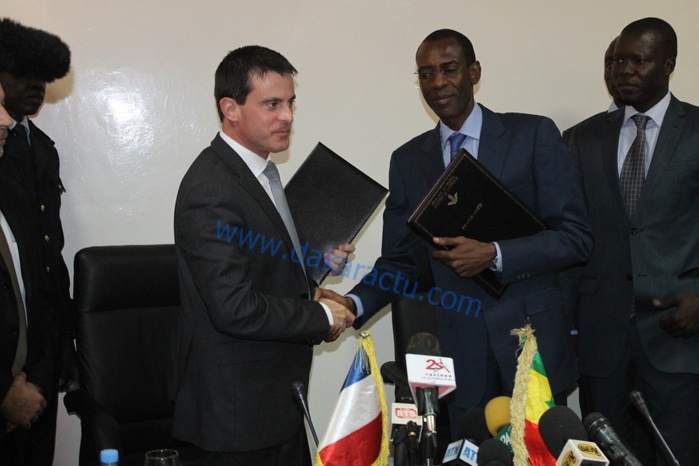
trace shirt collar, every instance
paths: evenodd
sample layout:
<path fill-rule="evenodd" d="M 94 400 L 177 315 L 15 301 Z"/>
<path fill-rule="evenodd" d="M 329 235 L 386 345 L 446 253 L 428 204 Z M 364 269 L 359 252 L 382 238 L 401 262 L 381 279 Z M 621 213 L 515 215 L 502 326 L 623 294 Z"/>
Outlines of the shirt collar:
<path fill-rule="evenodd" d="M 474 103 L 474 107 L 458 132 L 479 141 L 483 122 L 483 113 L 479 104 Z M 448 144 L 449 137 L 456 132 L 440 121 L 440 135 L 442 143 L 442 149 L 445 149 Z"/>
<path fill-rule="evenodd" d="M 256 178 L 260 176 L 266 167 L 270 157 L 264 159 L 243 146 L 222 131 L 219 132 L 222 139 L 237 153 L 252 172 Z"/>
<path fill-rule="evenodd" d="M 10 127 L 9 129 L 13 130 L 16 126 L 16 125 L 20 124 L 25 127 L 27 134 L 30 134 L 30 130 L 28 122 L 28 118 L 25 116 L 21 121 L 17 121 L 13 119 L 13 123 Z"/>
<path fill-rule="evenodd" d="M 633 107 L 627 105 L 625 108 L 624 121 L 625 125 L 632 116 L 638 113 L 649 116 L 654 123 L 660 127 L 663 121 L 671 100 L 671 94 L 669 91 L 663 99 L 662 99 L 654 106 L 646 112 L 639 112 Z"/>

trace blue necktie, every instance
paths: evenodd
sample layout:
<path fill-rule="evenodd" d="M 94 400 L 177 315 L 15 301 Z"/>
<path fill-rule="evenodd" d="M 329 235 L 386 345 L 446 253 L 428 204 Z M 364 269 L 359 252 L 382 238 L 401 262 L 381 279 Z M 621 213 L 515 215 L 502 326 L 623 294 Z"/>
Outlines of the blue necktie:
<path fill-rule="evenodd" d="M 467 136 L 461 133 L 455 132 L 449 137 L 450 149 L 450 161 L 454 159 L 460 149 L 462 144 Z"/>

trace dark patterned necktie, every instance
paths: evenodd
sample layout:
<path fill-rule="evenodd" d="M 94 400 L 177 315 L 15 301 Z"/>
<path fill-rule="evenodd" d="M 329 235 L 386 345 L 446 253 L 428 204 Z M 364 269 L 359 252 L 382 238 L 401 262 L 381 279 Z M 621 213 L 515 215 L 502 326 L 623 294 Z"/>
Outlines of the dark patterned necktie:
<path fill-rule="evenodd" d="M 450 161 L 454 159 L 460 149 L 462 144 L 467 136 L 461 133 L 455 132 L 449 137 L 450 151 Z"/>
<path fill-rule="evenodd" d="M 641 114 L 637 114 L 632 117 L 637 127 L 637 134 L 622 165 L 620 176 L 620 184 L 624 201 L 626 205 L 628 214 L 630 219 L 635 218 L 637 204 L 641 194 L 645 179 L 646 139 L 645 128 L 650 117 Z"/>
<path fill-rule="evenodd" d="M 23 143 L 30 145 L 28 134 L 28 132 L 24 125 L 17 123 L 13 129 L 12 131 L 14 131 Z"/>

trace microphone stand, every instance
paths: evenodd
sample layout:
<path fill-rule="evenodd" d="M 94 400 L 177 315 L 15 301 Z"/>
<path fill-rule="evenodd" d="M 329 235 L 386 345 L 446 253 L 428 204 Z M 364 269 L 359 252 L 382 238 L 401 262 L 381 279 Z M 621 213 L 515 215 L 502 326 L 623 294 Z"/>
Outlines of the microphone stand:
<path fill-rule="evenodd" d="M 396 424 L 393 428 L 391 438 L 391 442 L 394 447 L 393 455 L 394 457 L 394 466 L 408 466 L 408 448 L 407 444 L 408 438 L 407 429 L 407 425 Z"/>
<path fill-rule="evenodd" d="M 669 447 L 656 425 L 647 407 L 646 401 L 641 392 L 637 390 L 633 390 L 630 394 L 630 399 L 632 403 L 641 413 L 648 424 L 650 426 L 661 453 L 668 465 L 681 466 Z"/>
<path fill-rule="evenodd" d="M 438 399 L 438 388 L 434 387 L 428 387 L 426 388 L 419 388 L 416 390 L 418 410 L 418 414 L 423 415 L 423 427 L 420 439 L 420 446 L 421 456 L 424 461 L 424 466 L 435 466 L 435 457 L 437 450 L 437 442 L 436 419 L 439 412 Z"/>
<path fill-rule="evenodd" d="M 408 466 L 419 466 L 418 459 L 418 442 L 419 428 L 417 424 L 413 421 L 409 421 L 406 427 L 407 441 L 407 454 Z"/>

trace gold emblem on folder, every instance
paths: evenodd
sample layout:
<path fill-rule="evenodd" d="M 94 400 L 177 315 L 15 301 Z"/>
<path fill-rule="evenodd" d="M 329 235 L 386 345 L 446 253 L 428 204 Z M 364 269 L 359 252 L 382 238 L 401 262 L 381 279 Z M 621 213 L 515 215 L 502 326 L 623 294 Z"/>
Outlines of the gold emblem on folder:
<path fill-rule="evenodd" d="M 448 206 L 456 205 L 458 202 L 458 192 L 456 192 L 452 195 L 453 194 L 447 194 L 448 200 L 449 198 Z"/>

